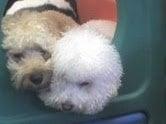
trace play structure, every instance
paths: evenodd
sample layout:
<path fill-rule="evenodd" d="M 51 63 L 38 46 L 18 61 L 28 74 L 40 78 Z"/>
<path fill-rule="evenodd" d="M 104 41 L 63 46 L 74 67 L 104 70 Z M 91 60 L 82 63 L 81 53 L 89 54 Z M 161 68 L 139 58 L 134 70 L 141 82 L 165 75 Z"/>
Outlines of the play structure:
<path fill-rule="evenodd" d="M 81 17 L 80 18 L 82 22 L 92 19 L 109 19 L 117 22 L 117 29 L 114 37 L 114 41 L 120 53 L 124 69 L 124 75 L 122 81 L 123 86 L 121 87 L 119 96 L 114 99 L 111 104 L 104 109 L 101 113 L 89 116 L 73 113 L 56 111 L 45 107 L 33 93 L 22 91 L 16 91 L 11 85 L 9 74 L 5 66 L 6 60 L 4 51 L 0 48 L 0 124 L 33 124 L 37 123 L 44 124 L 116 124 L 166 124 L 166 52 L 166 0 L 116 0 L 118 1 L 104 0 L 102 4 L 100 0 L 78 0 L 78 11 Z M 0 0 L 0 19 L 2 19 L 8 0 Z M 0 42 L 2 41 L 3 37 L 1 32 L 0 37 Z"/>

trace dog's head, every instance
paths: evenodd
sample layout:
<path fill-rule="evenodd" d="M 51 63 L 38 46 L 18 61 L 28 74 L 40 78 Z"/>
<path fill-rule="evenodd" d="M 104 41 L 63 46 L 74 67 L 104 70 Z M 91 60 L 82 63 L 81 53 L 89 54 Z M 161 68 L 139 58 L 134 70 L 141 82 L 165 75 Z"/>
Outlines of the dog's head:
<path fill-rule="evenodd" d="M 53 57 L 52 55 L 53 66 L 54 72 L 53 70 L 52 82 L 49 86 L 48 90 L 44 90 L 40 92 L 39 97 L 43 100 L 46 105 L 62 110 L 67 111 L 72 111 L 79 112 L 87 114 L 93 114 L 98 112 L 102 110 L 106 104 L 110 101 L 111 98 L 117 95 L 119 88 L 121 84 L 122 68 L 119 54 L 116 49 L 114 45 L 109 45 L 110 41 L 102 35 L 93 30 L 81 28 L 76 28 L 66 33 L 63 38 L 60 39 L 57 44 L 54 48 Z"/>
<path fill-rule="evenodd" d="M 3 30 L 5 36 L 4 39 L 3 44 L 3 48 L 7 50 L 8 63 L 7 65 L 12 75 L 12 80 L 13 80 L 16 87 L 17 88 L 24 87 L 22 88 L 35 89 L 41 87 L 49 83 L 51 74 L 50 63 L 49 65 L 49 60 L 51 56 L 50 51 L 50 47 L 51 43 L 53 43 L 55 39 L 51 37 L 47 29 L 44 24 L 39 20 L 43 19 L 36 14 L 38 13 L 32 13 L 26 12 L 24 13 L 16 14 L 12 16 L 8 16 L 3 19 L 2 26 L 2 32 Z M 37 19 L 38 16 L 41 19 Z"/>
<path fill-rule="evenodd" d="M 3 48 L 7 50 L 8 60 L 8 67 L 12 75 L 12 80 L 13 80 L 16 87 L 19 88 L 38 89 L 49 84 L 51 76 L 52 70 L 50 62 L 51 55 L 52 51 L 52 47 L 61 36 L 62 34 L 60 33 L 64 32 L 69 29 L 75 25 L 75 23 L 71 18 L 67 17 L 64 15 L 57 12 L 52 11 L 40 12 L 33 12 L 26 10 L 16 13 L 16 14 L 4 17 L 3 21 L 2 22 L 2 30 L 5 36 L 4 35 L 3 45 L 2 43 Z"/>

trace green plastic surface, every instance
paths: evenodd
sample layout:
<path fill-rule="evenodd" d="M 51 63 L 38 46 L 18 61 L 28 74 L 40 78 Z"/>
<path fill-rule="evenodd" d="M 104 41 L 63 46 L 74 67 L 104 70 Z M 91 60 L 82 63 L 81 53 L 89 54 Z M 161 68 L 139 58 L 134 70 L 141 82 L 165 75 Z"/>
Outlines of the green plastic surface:
<path fill-rule="evenodd" d="M 148 124 L 166 124 L 166 0 L 118 0 L 118 26 L 114 40 L 119 51 L 121 55 L 124 68 L 123 86 L 120 90 L 120 95 L 114 99 L 112 103 L 105 108 L 104 111 L 96 115 L 89 116 L 85 115 L 81 115 L 74 113 L 69 113 L 57 112 L 53 110 L 46 108 L 38 98 L 34 94 L 26 92 L 20 91 L 16 91 L 12 86 L 9 78 L 9 74 L 5 66 L 6 61 L 5 56 L 5 52 L 0 48 L 0 124 L 37 124 L 35 123 L 44 124 L 70 124 L 84 122 L 91 120 L 99 119 L 110 118 L 126 114 L 137 112 L 143 112 L 147 115 L 148 119 Z M 5 7 L 7 0 L 0 0 L 0 18 L 2 18 Z M 0 35 L 0 43 L 2 40 L 2 32 Z"/>

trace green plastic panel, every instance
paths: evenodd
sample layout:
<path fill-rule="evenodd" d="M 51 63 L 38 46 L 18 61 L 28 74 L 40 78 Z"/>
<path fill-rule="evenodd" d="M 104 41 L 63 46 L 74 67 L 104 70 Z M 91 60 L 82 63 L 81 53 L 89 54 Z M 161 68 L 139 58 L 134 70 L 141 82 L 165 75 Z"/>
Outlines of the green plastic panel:
<path fill-rule="evenodd" d="M 69 113 L 57 112 L 53 110 L 46 108 L 43 104 L 34 94 L 27 92 L 20 91 L 16 91 L 11 85 L 9 74 L 5 66 L 6 60 L 5 56 L 5 52 L 0 47 L 0 124 L 37 124 L 35 123 L 44 124 L 72 124 L 86 122 L 91 120 L 106 119 L 137 112 L 142 112 L 146 114 L 148 118 L 148 124 L 166 124 L 166 0 L 118 0 L 118 25 L 116 33 L 114 40 L 119 51 L 121 55 L 124 69 L 123 85 L 120 91 L 120 95 L 114 99 L 112 103 L 105 108 L 101 113 L 94 115 L 89 116 L 85 115 L 81 115 L 74 113 Z M 0 18 L 2 18 L 7 0 L 0 0 Z M 0 35 L 0 42 L 3 40 L 2 33 Z"/>

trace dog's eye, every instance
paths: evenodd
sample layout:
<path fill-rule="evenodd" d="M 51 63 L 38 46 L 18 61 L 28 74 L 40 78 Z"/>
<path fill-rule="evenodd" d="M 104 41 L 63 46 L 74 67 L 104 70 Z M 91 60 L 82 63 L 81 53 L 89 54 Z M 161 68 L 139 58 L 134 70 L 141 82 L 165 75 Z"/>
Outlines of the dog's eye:
<path fill-rule="evenodd" d="M 91 83 L 92 82 L 84 81 L 86 82 L 82 82 L 78 85 L 81 87 L 84 87 L 90 85 Z"/>
<path fill-rule="evenodd" d="M 40 50 L 40 52 L 45 60 L 49 60 L 47 59 L 51 58 L 51 54 L 48 52 L 44 50 Z"/>
<path fill-rule="evenodd" d="M 36 51 L 40 52 L 40 53 L 45 60 L 49 60 L 47 59 L 51 58 L 51 54 L 46 50 L 45 50 L 41 47 L 40 46 L 36 46 L 35 49 Z"/>
<path fill-rule="evenodd" d="M 36 47 L 36 50 L 39 51 L 42 56 L 45 60 L 49 60 L 47 59 L 51 58 L 51 54 L 47 51 L 43 49 L 40 47 Z"/>
<path fill-rule="evenodd" d="M 13 58 L 11 59 L 18 63 L 20 60 L 21 62 L 21 60 L 24 56 L 23 57 L 23 53 L 11 53 L 13 54 L 9 54 L 9 58 Z"/>

